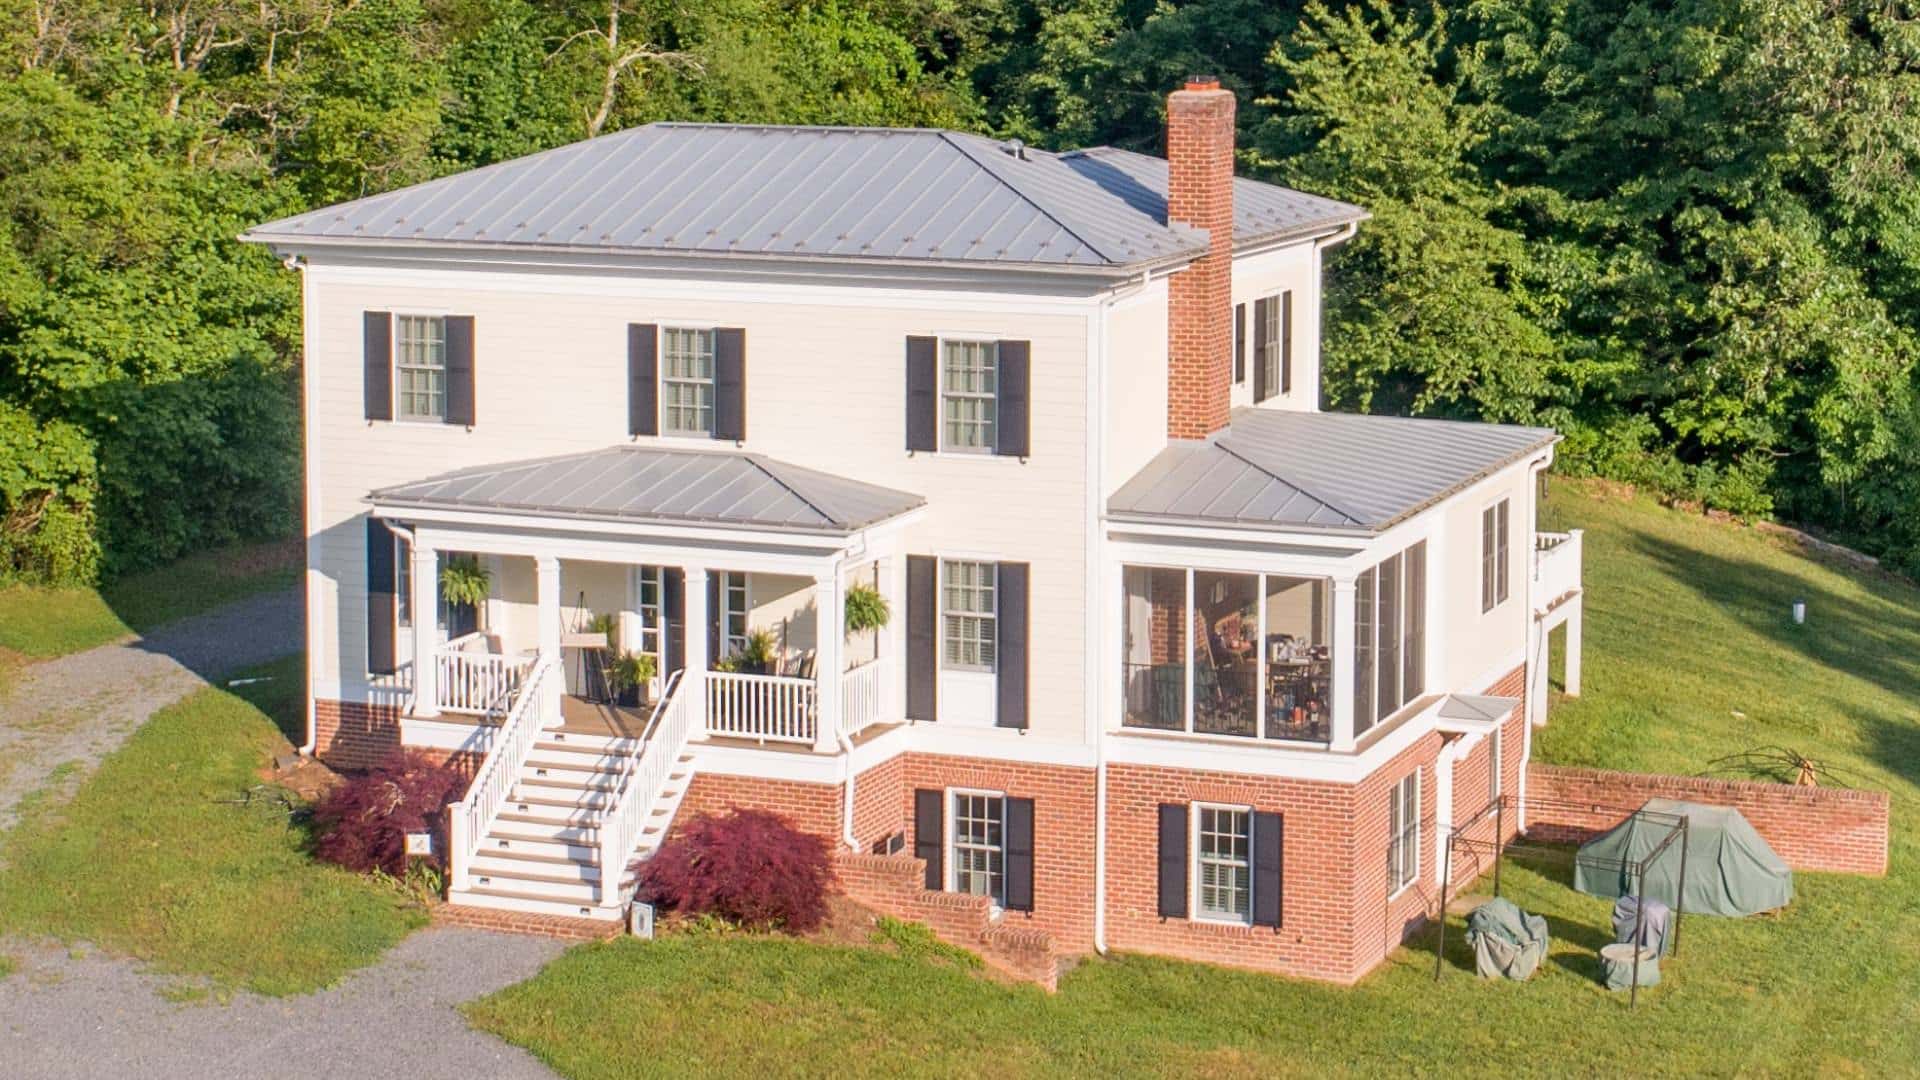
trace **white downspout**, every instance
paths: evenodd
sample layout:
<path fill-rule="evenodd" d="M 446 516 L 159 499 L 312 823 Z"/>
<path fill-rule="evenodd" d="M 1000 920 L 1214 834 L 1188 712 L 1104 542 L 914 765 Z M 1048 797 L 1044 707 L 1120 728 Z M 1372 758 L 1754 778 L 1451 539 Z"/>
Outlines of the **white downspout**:
<path fill-rule="evenodd" d="M 1536 701 L 1534 690 L 1534 666 L 1547 663 L 1546 638 L 1539 630 L 1541 624 L 1534 607 L 1537 566 L 1538 505 L 1539 477 L 1551 464 L 1553 456 L 1551 450 L 1530 466 L 1527 473 L 1529 517 L 1526 584 L 1524 601 L 1527 615 L 1527 665 L 1525 673 L 1522 759 L 1517 792 L 1516 829 L 1523 834 L 1527 827 L 1528 770 L 1531 762 L 1531 736 L 1537 711 L 1544 709 L 1544 700 Z"/>
<path fill-rule="evenodd" d="M 856 775 L 853 768 L 852 757 L 854 746 L 849 736 L 844 732 L 839 732 L 837 739 L 843 761 L 843 791 L 844 795 L 842 840 L 851 852 L 859 853 L 859 845 L 854 833 Z"/>

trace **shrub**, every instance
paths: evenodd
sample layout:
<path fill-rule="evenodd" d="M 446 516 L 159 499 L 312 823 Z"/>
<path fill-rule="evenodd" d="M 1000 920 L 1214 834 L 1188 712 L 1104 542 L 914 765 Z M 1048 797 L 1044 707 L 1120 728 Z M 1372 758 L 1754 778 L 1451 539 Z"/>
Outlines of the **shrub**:
<path fill-rule="evenodd" d="M 826 895 L 832 880 L 829 846 L 822 838 L 799 831 L 775 814 L 754 810 L 738 810 L 723 818 L 701 813 L 690 821 L 679 834 L 668 840 L 652 858 L 638 865 L 639 899 L 688 915 L 713 914 L 750 929 L 780 929 L 796 933 L 816 929 L 826 917 Z"/>
<path fill-rule="evenodd" d="M 441 842 L 436 846 L 444 851 L 444 807 L 462 796 L 468 779 L 456 769 L 441 765 L 414 751 L 398 750 L 373 771 L 346 782 L 327 794 L 315 809 L 313 817 L 320 833 L 315 850 L 320 858 L 358 872 L 380 871 L 395 878 L 405 878 L 409 870 L 404 837 L 409 832 L 433 832 Z"/>

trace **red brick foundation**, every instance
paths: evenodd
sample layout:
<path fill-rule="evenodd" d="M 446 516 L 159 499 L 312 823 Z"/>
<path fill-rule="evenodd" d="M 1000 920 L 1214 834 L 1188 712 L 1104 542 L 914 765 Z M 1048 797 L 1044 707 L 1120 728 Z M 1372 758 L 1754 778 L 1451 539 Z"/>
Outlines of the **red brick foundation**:
<path fill-rule="evenodd" d="M 624 923 L 616 921 L 605 921 L 540 914 L 515 912 L 463 905 L 439 904 L 433 908 L 432 920 L 436 924 L 499 932 L 514 933 L 573 941 L 599 941 L 612 939 L 625 931 Z"/>
<path fill-rule="evenodd" d="M 840 784 L 821 784 L 701 772 L 697 772 L 675 817 L 674 828 L 701 813 L 722 816 L 736 809 L 759 809 L 779 814 L 800 830 L 824 837 L 837 848 L 841 832 L 842 789 Z"/>
<path fill-rule="evenodd" d="M 1735 807 L 1785 861 L 1795 869 L 1884 876 L 1888 864 L 1889 799 L 1886 793 L 1832 788 L 1806 788 L 1781 784 L 1572 768 L 1536 764 L 1529 767 L 1527 811 L 1530 836 L 1577 843 L 1613 827 L 1650 798 L 1667 798 Z"/>
<path fill-rule="evenodd" d="M 1056 989 L 1060 957 L 1051 933 L 1017 922 L 1018 913 L 1004 913 L 996 923 L 987 897 L 926 890 L 924 886 L 925 861 L 905 855 L 841 854 L 834 865 L 841 886 L 848 896 L 887 915 L 924 924 L 941 940 L 979 953 L 987 964 L 1015 977 L 1037 983 L 1049 991 Z"/>
<path fill-rule="evenodd" d="M 314 701 L 315 756 L 332 768 L 344 770 L 362 770 L 376 766 L 401 747 L 400 710 L 396 707 L 323 699 Z"/>

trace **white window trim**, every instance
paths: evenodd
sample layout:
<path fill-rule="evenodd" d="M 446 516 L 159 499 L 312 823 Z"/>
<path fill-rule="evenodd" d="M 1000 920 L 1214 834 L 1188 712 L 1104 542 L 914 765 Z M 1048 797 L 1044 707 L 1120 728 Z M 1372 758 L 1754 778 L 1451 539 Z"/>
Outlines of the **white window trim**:
<path fill-rule="evenodd" d="M 390 414 L 392 418 L 389 422 L 430 427 L 448 426 L 445 417 L 448 403 L 445 394 L 446 350 L 446 321 L 452 317 L 451 309 L 416 308 L 404 311 L 396 310 L 389 313 L 388 360 Z M 399 361 L 400 321 L 404 318 L 440 319 L 442 325 L 443 381 L 442 413 L 440 417 L 402 416 L 400 381 L 401 365 Z"/>
<path fill-rule="evenodd" d="M 1419 881 L 1421 856 L 1421 809 L 1422 795 L 1419 769 L 1416 769 L 1390 787 L 1389 820 L 1390 831 L 1389 850 L 1400 835 L 1400 830 L 1395 828 L 1394 809 L 1399 803 L 1398 793 L 1401 788 L 1411 783 L 1412 796 L 1410 802 L 1411 828 L 1408 832 L 1413 853 L 1412 860 L 1413 871 L 1405 880 L 1391 885 L 1388 900 L 1396 898 Z M 1396 877 L 1401 873 L 1397 859 L 1390 868 L 1390 873 Z"/>
<path fill-rule="evenodd" d="M 1254 844 L 1254 810 L 1252 806 L 1197 801 L 1189 804 L 1189 866 L 1188 881 L 1190 921 L 1229 926 L 1252 926 L 1253 922 L 1255 880 L 1253 866 Z M 1202 909 L 1200 872 L 1201 866 L 1200 838 L 1202 809 L 1240 813 L 1246 815 L 1247 829 L 1247 854 L 1248 900 L 1246 916 L 1237 918 L 1208 914 Z"/>
<path fill-rule="evenodd" d="M 712 440 L 713 434 L 713 423 L 717 422 L 718 404 L 718 361 L 717 332 L 721 327 L 696 320 L 659 321 L 655 326 L 655 425 L 658 438 Z M 713 374 L 707 381 L 713 388 L 714 399 L 709 427 L 704 433 L 688 431 L 669 431 L 666 421 L 668 410 L 667 393 L 667 336 L 669 331 L 688 331 L 708 334 L 712 343 L 714 370 Z M 681 382 L 694 382 L 698 380 L 675 380 Z"/>
<path fill-rule="evenodd" d="M 998 673 L 1000 600 L 998 577 L 998 556 L 956 553 L 936 556 L 936 589 L 938 596 L 936 630 L 936 672 L 979 677 L 992 677 Z M 947 566 L 955 562 L 974 563 L 991 568 L 993 574 L 994 610 L 991 615 L 970 617 L 984 617 L 992 622 L 994 633 L 994 664 L 983 666 L 952 663 L 947 660 Z"/>
<path fill-rule="evenodd" d="M 999 421 L 997 405 L 1000 370 L 999 348 L 1002 336 L 995 333 L 943 333 L 935 335 L 936 453 L 965 459 L 996 458 Z M 975 447 L 952 446 L 948 443 L 946 408 L 948 393 L 946 386 L 946 347 L 949 343 L 991 346 L 992 351 L 996 393 L 992 396 L 995 402 L 994 445 Z"/>
<path fill-rule="evenodd" d="M 956 787 L 947 787 L 943 793 L 945 823 L 944 850 L 945 868 L 943 885 L 946 891 L 959 894 L 959 869 L 955 855 L 958 849 L 958 824 L 957 803 L 959 797 L 981 797 L 1000 800 L 1000 827 L 1001 889 L 1005 891 L 1007 850 L 1006 837 L 1006 819 L 1007 797 L 1005 792 L 987 789 Z M 997 916 L 1004 910 L 1000 899 L 989 894 L 992 915 Z"/>

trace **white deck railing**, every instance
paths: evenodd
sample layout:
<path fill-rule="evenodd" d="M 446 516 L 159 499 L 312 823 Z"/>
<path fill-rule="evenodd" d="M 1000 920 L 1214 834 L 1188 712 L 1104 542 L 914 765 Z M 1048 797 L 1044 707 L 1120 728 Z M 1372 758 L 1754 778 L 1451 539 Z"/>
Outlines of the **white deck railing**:
<path fill-rule="evenodd" d="M 881 656 L 842 674 L 840 735 L 851 736 L 880 721 L 884 714 L 883 704 L 888 684 L 889 657 Z"/>
<path fill-rule="evenodd" d="M 1537 532 L 1533 566 L 1535 581 L 1533 592 L 1536 613 L 1544 613 L 1582 587 L 1583 534 L 1580 529 L 1565 533 Z"/>
<path fill-rule="evenodd" d="M 707 735 L 812 744 L 815 739 L 817 689 L 813 679 L 710 671 L 704 674 L 706 693 L 706 727 Z"/>
<path fill-rule="evenodd" d="M 470 863 L 508 796 L 537 739 L 543 722 L 540 688 L 545 678 L 556 677 L 551 659 L 542 658 L 535 662 L 516 692 L 512 692 L 507 712 L 463 799 L 450 810 L 449 837 L 449 889 L 466 890 Z"/>
<path fill-rule="evenodd" d="M 463 636 L 447 643 L 435 652 L 437 707 L 444 712 L 481 715 L 504 695 L 512 695 L 523 685 L 533 664 L 532 657 L 516 657 L 471 650 L 467 647 L 483 638 L 478 633 Z"/>
<path fill-rule="evenodd" d="M 600 862 L 599 903 L 606 907 L 621 906 L 625 899 L 623 884 L 626 865 L 638 848 L 648 818 L 690 736 L 692 710 L 688 706 L 689 694 L 681 692 L 681 670 L 670 675 L 661 698 L 642 734 L 641 743 L 630 758 L 613 802 L 600 827 Z"/>

